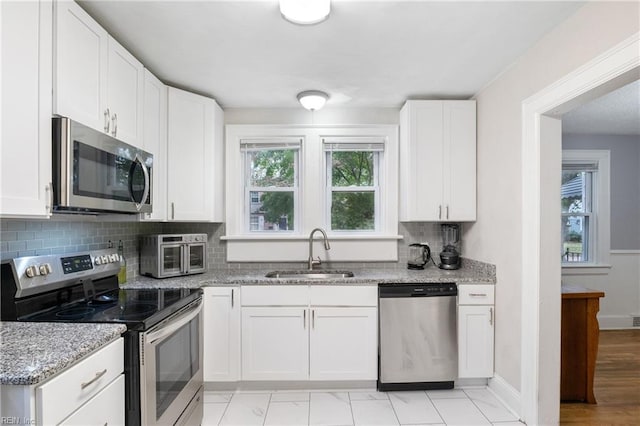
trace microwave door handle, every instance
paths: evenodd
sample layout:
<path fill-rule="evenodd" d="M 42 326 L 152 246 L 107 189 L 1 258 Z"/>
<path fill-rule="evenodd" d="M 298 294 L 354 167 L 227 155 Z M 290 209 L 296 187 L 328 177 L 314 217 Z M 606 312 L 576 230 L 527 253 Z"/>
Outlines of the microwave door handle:
<path fill-rule="evenodd" d="M 188 323 L 201 313 L 202 307 L 201 301 L 197 305 L 187 311 L 166 325 L 161 327 L 157 330 L 151 332 L 147 334 L 147 341 L 149 344 L 153 344 L 157 341 L 173 333 Z"/>
<path fill-rule="evenodd" d="M 132 188 L 130 184 L 130 189 L 131 193 L 130 196 L 136 205 L 137 209 L 140 210 L 145 203 L 148 197 L 150 189 L 150 178 L 148 169 L 140 155 L 137 153 L 133 161 L 139 163 L 141 168 L 143 172 L 144 180 L 144 188 L 142 198 L 139 204 L 137 202 L 133 197 Z"/>

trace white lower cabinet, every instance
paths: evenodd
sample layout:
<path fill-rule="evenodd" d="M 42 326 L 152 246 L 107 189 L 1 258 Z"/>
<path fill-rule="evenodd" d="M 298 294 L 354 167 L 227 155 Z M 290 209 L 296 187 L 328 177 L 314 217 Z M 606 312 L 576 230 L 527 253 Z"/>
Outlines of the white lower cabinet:
<path fill-rule="evenodd" d="M 2 424 L 68 425 L 88 426 L 95 425 L 125 425 L 124 339 L 118 338 L 65 370 L 40 383 L 29 385 L 0 385 L 0 415 L 3 420 Z"/>
<path fill-rule="evenodd" d="M 314 380 L 375 380 L 377 376 L 377 307 L 312 307 L 311 313 L 309 379 Z"/>
<path fill-rule="evenodd" d="M 242 380 L 375 380 L 377 376 L 377 286 L 325 286 L 319 285 L 301 286 L 243 286 L 242 291 Z"/>
<path fill-rule="evenodd" d="M 123 394 L 124 390 L 124 375 L 122 374 L 98 394 L 90 400 L 73 414 L 61 423 L 62 425 L 75 426 L 92 426 L 115 425 L 124 425 L 125 414 L 125 410 Z"/>
<path fill-rule="evenodd" d="M 204 292 L 204 311 L 203 315 L 204 321 L 204 347 L 203 351 L 204 381 L 209 382 L 230 382 L 239 380 L 240 376 L 239 366 L 240 352 L 240 292 L 238 287 L 229 288 L 217 287 L 205 287 Z"/>
<path fill-rule="evenodd" d="M 494 376 L 494 290 L 493 285 L 459 285 L 458 310 L 458 378 L 488 378 Z"/>
<path fill-rule="evenodd" d="M 307 311 L 307 307 L 242 307 L 242 380 L 308 380 L 309 339 Z"/>

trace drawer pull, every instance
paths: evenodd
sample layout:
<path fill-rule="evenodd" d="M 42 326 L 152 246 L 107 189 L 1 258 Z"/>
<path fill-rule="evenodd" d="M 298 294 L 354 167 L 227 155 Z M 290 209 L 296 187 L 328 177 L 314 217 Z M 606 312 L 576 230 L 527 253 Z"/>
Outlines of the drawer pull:
<path fill-rule="evenodd" d="M 105 370 L 96 373 L 94 378 L 89 381 L 90 382 L 85 382 L 81 384 L 81 389 L 84 389 L 89 386 L 95 382 L 107 373 L 107 369 L 103 369 Z"/>
<path fill-rule="evenodd" d="M 487 297 L 487 294 L 485 293 L 469 293 L 469 296 L 474 297 Z"/>

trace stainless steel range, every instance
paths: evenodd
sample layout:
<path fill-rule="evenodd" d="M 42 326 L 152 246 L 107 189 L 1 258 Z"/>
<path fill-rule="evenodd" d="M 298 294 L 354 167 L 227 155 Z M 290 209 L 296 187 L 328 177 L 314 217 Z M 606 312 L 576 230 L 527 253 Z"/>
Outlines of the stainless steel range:
<path fill-rule="evenodd" d="M 203 404 L 202 331 L 202 291 L 198 289 L 122 289 L 118 288 L 117 275 L 120 267 L 118 254 L 112 249 L 81 253 L 17 258 L 1 263 L 1 319 L 5 321 L 80 322 L 125 323 L 128 331 L 124 334 L 125 348 L 126 425 L 198 425 L 202 422 Z"/>

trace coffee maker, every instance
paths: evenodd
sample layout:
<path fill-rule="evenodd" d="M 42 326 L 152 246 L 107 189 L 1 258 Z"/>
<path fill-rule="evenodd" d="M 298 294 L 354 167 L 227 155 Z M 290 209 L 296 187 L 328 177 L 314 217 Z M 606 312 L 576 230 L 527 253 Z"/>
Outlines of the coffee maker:
<path fill-rule="evenodd" d="M 439 268 L 449 270 L 459 269 L 461 265 L 460 250 L 460 228 L 458 224 L 442 224 L 441 228 L 443 243 L 443 248 L 439 255 L 440 257 L 440 261 Z"/>

